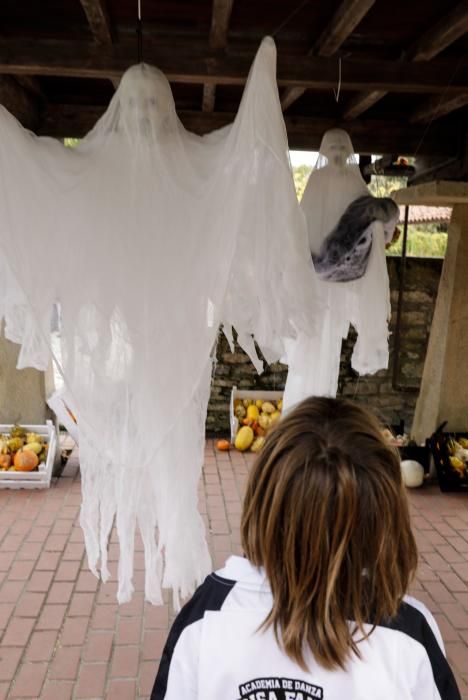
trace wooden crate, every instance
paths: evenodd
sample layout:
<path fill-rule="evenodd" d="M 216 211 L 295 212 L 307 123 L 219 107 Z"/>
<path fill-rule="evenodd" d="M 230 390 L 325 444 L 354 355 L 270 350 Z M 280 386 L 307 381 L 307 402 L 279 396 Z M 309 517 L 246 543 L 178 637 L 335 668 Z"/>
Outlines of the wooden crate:
<path fill-rule="evenodd" d="M 231 395 L 230 410 L 231 443 L 234 443 L 239 426 L 239 422 L 234 413 L 234 401 L 237 399 L 248 399 L 269 401 L 277 401 L 283 397 L 283 391 L 276 391 L 260 389 L 252 390 L 238 390 L 237 387 L 233 387 Z"/>
<path fill-rule="evenodd" d="M 34 432 L 44 437 L 49 447 L 46 462 L 39 464 L 37 471 L 28 472 L 6 471 L 0 471 L 0 488 L 17 489 L 38 489 L 49 488 L 52 476 L 57 447 L 58 443 L 56 430 L 52 422 L 49 419 L 45 425 L 21 425 L 29 432 Z M 0 434 L 7 433 L 15 426 L 11 425 L 0 425 Z"/>

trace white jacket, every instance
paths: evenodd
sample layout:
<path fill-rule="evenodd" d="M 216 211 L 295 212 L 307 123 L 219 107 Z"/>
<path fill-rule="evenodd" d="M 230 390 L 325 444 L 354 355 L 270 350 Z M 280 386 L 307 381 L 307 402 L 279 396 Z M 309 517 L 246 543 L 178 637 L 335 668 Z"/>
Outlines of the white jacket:
<path fill-rule="evenodd" d="M 305 656 L 309 672 L 304 671 L 281 650 L 271 629 L 257 631 L 272 606 L 272 596 L 263 571 L 256 568 L 245 558 L 234 556 L 228 559 L 225 568 L 209 576 L 176 618 L 163 653 L 151 700 L 461 700 L 455 680 L 446 660 L 440 632 L 431 614 L 420 602 L 408 597 L 403 604 L 396 619 L 375 629 L 368 640 L 358 643 L 362 658 L 351 657 L 345 670 L 327 671 L 318 665 L 310 654 Z"/>

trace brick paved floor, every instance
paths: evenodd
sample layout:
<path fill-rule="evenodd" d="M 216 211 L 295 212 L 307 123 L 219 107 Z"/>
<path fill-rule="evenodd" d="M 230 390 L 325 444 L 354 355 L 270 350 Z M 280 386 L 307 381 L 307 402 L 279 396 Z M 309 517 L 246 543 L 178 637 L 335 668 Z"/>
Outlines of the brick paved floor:
<path fill-rule="evenodd" d="M 111 700 L 144 699 L 149 696 L 172 614 L 169 603 L 157 609 L 143 602 L 143 558 L 141 546 L 137 545 L 135 582 L 136 593 L 132 602 L 118 608 L 115 599 L 116 581 L 102 585 L 87 571 L 81 531 L 78 524 L 80 497 L 79 472 L 76 459 L 71 459 L 62 477 L 47 492 L 0 491 L 0 700 L 28 698 L 55 700 L 94 698 Z M 442 630 L 451 662 L 457 673 L 464 700 L 468 700 L 468 495 L 442 495 L 435 486 L 411 493 L 413 520 L 419 545 L 421 562 L 414 594 L 425 602 L 435 615 Z M 201 509 L 206 515 L 214 566 L 220 566 L 231 552 L 239 553 L 240 496 L 245 484 L 249 460 L 237 453 L 214 453 L 212 444 L 208 442 L 203 484 L 200 493 Z M 114 536 L 110 549 L 110 559 L 115 570 L 118 547 Z"/>

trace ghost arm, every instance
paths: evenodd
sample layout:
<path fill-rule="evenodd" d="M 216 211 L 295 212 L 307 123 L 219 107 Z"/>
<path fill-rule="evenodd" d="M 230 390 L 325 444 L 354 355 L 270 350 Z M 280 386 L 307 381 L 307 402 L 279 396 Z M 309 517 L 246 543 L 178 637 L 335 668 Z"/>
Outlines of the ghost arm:
<path fill-rule="evenodd" d="M 67 181 L 61 177 L 68 160 L 65 147 L 52 139 L 39 138 L 22 127 L 12 115 L 0 106 L 0 263 L 2 282 L 0 306 L 0 314 L 5 320 L 5 331 L 8 338 L 22 345 L 18 363 L 19 367 L 32 366 L 44 371 L 48 364 L 48 341 L 53 303 L 56 298 L 56 285 L 60 272 L 60 248 L 58 244 L 63 222 L 60 218 L 57 201 L 60 188 L 67 186 Z"/>
<path fill-rule="evenodd" d="M 388 367 L 389 354 L 388 345 L 388 323 L 391 311 L 388 273 L 385 252 L 385 237 L 382 223 L 377 221 L 372 224 L 373 239 L 370 256 L 366 272 L 362 278 L 351 283 L 353 287 L 353 300 L 351 318 L 351 322 L 358 334 L 352 358 L 352 367 L 360 374 L 371 374 Z"/>
<path fill-rule="evenodd" d="M 278 359 L 283 351 L 283 338 L 295 336 L 299 329 L 308 334 L 313 326 L 317 305 L 316 280 L 307 245 L 305 220 L 298 205 L 289 161 L 287 138 L 276 83 L 276 51 L 273 41 L 267 37 L 263 42 L 252 68 L 237 117 L 231 129 L 229 142 L 232 149 L 228 156 L 235 170 L 232 180 L 242 193 L 239 199 L 240 214 L 234 255 L 230 271 L 221 317 L 223 323 L 236 329 L 239 341 L 248 353 L 253 356 L 252 334 L 268 362 Z"/>

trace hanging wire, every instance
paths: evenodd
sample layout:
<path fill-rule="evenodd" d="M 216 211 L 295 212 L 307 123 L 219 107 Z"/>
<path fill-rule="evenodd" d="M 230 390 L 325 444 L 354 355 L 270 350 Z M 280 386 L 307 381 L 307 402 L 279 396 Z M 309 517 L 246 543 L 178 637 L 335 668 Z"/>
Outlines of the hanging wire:
<path fill-rule="evenodd" d="M 333 93 L 336 101 L 338 103 L 339 101 L 341 89 L 342 79 L 342 59 L 340 56 L 339 60 L 338 69 L 338 81 L 337 90 L 333 89 Z"/>
<path fill-rule="evenodd" d="M 137 0 L 137 51 L 138 63 L 142 63 L 143 59 L 143 45 L 142 24 L 142 9 L 141 11 L 142 0 Z"/>

